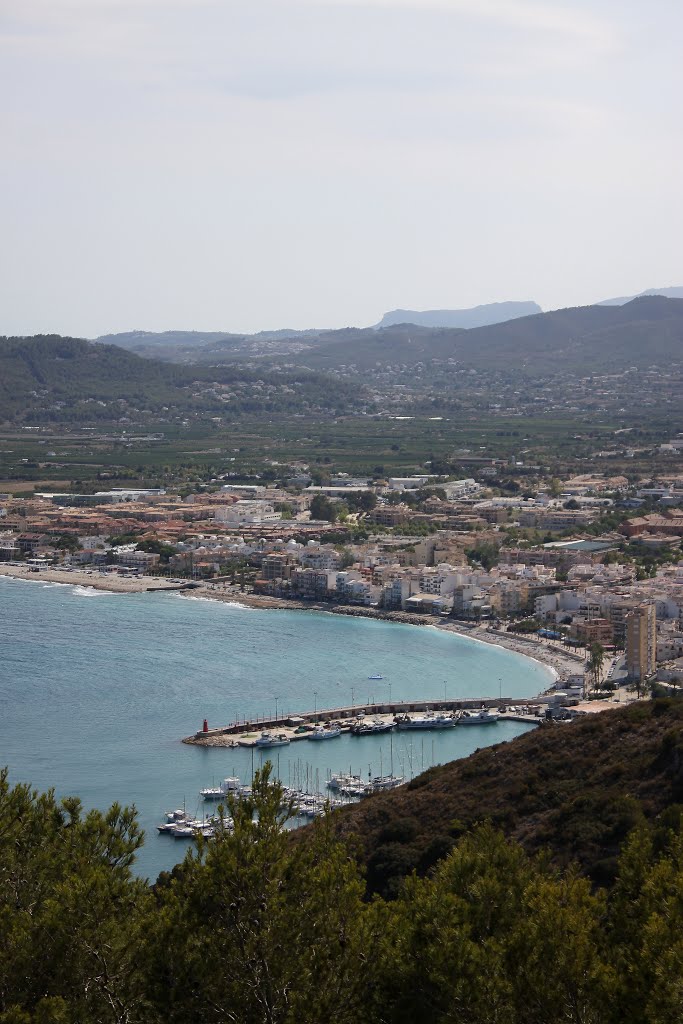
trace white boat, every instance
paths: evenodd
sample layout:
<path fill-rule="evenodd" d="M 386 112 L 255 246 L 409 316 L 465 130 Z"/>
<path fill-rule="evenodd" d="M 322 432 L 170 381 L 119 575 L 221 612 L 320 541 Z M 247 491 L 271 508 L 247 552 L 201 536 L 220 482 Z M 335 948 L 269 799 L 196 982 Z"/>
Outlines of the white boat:
<path fill-rule="evenodd" d="M 368 676 L 368 680 L 373 681 L 379 681 L 383 680 L 383 675 L 378 673 Z"/>
<path fill-rule="evenodd" d="M 208 837 L 214 836 L 215 831 L 215 826 L 210 822 L 197 819 L 184 821 L 173 825 L 170 830 L 170 834 L 175 838 L 194 838 L 198 833 Z"/>
<path fill-rule="evenodd" d="M 478 711 L 463 711 L 461 715 L 457 721 L 459 725 L 472 725 L 493 724 L 497 722 L 499 717 L 498 713 L 493 713 L 487 708 L 483 708 Z"/>
<path fill-rule="evenodd" d="M 170 833 L 177 825 L 185 824 L 190 820 L 185 811 L 180 809 L 173 811 L 166 812 L 166 821 L 156 827 L 160 833 Z"/>
<path fill-rule="evenodd" d="M 325 727 L 321 725 L 317 725 L 312 733 L 308 735 L 308 739 L 316 741 L 321 741 L 336 738 L 341 735 L 341 728 L 337 725 L 329 727 Z"/>
<path fill-rule="evenodd" d="M 284 733 L 275 733 L 267 731 L 263 731 L 261 735 L 255 742 L 255 747 L 268 748 L 277 747 L 287 745 L 290 743 L 290 738 Z"/>
<path fill-rule="evenodd" d="M 361 782 L 357 784 L 351 784 L 340 787 L 338 791 L 340 793 L 344 796 L 354 799 L 360 799 L 369 795 L 373 791 L 371 787 Z"/>
<path fill-rule="evenodd" d="M 397 716 L 395 720 L 397 729 L 402 730 L 415 730 L 420 729 L 427 730 L 452 728 L 458 723 L 458 719 L 454 715 L 442 713 L 427 712 L 423 714 L 411 716 L 407 714 Z"/>
<path fill-rule="evenodd" d="M 240 779 L 236 777 L 230 777 L 225 779 L 218 787 L 208 787 L 200 790 L 200 796 L 205 800 L 220 800 L 230 795 L 239 796 L 242 790 Z"/>
<path fill-rule="evenodd" d="M 378 776 L 372 779 L 370 786 L 374 792 L 380 792 L 396 788 L 404 783 L 405 780 L 403 776 L 387 775 L 385 776 Z"/>
<path fill-rule="evenodd" d="M 349 786 L 363 786 L 363 781 L 360 775 L 355 775 L 351 773 L 341 773 L 333 773 L 327 783 L 327 787 L 334 791 L 339 791 Z"/>
<path fill-rule="evenodd" d="M 379 718 L 375 718 L 369 721 L 359 718 L 351 727 L 350 732 L 356 736 L 370 735 L 392 731 L 394 727 L 394 722 L 390 720 L 386 721 Z"/>

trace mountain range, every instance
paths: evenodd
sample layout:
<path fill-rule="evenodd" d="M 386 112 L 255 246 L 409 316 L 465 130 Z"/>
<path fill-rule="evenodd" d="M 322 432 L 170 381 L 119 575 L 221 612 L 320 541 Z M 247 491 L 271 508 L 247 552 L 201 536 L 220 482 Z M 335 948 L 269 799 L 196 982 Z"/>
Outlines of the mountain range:
<path fill-rule="evenodd" d="M 631 301 L 635 298 L 658 295 L 670 298 L 678 298 L 683 299 L 683 287 L 679 286 L 673 287 L 647 289 L 637 295 L 619 297 L 600 301 L 599 305 L 623 305 Z"/>
<path fill-rule="evenodd" d="M 467 329 L 491 325 L 542 312 L 541 306 L 531 301 L 512 301 L 487 304 L 465 309 L 446 309 L 421 311 L 398 309 L 385 313 L 377 328 L 381 328 L 406 323 L 427 327 L 451 327 Z"/>
<path fill-rule="evenodd" d="M 431 360 L 453 361 L 464 368 L 510 370 L 520 370 L 529 375 L 560 371 L 620 370 L 630 366 L 643 367 L 680 362 L 683 354 L 683 300 L 654 296 L 635 299 L 622 306 L 585 306 L 538 314 L 484 327 L 469 329 L 431 329 L 404 324 L 379 330 L 343 330 L 319 336 L 317 344 L 296 358 L 300 364 L 322 371 L 352 366 L 361 371 L 380 366 L 413 365 Z"/>
<path fill-rule="evenodd" d="M 596 305 L 540 313 L 478 328 L 433 328 L 404 324 L 377 329 L 347 328 L 276 342 L 267 338 L 258 354 L 240 347 L 234 336 L 204 336 L 191 347 L 156 346 L 138 355 L 119 346 L 53 336 L 0 339 L 0 420 L 29 421 L 110 418 L 125 406 L 159 415 L 229 413 L 233 418 L 248 412 L 346 411 L 365 406 L 368 394 L 365 384 L 372 380 L 384 385 L 421 378 L 422 384 L 445 394 L 453 385 L 453 372 L 520 373 L 531 379 L 560 374 L 618 373 L 633 367 L 642 370 L 654 365 L 667 371 L 683 363 L 683 299 L 644 295 L 623 305 Z M 290 344 L 286 354 L 277 346 Z"/>
<path fill-rule="evenodd" d="M 575 364 L 587 358 L 627 358 L 639 366 L 651 350 L 654 360 L 678 355 L 677 303 L 683 302 L 683 286 L 650 291 L 634 298 L 609 299 L 594 305 L 543 312 L 535 302 L 495 303 L 463 310 L 394 311 L 385 314 L 379 324 L 372 327 L 298 331 L 291 329 L 265 331 L 250 335 L 227 332 L 166 331 L 161 333 L 138 331 L 100 336 L 96 342 L 118 346 L 146 357 L 177 363 L 206 363 L 216 365 L 235 361 L 258 360 L 327 369 L 353 364 L 358 367 L 397 362 L 410 365 L 421 360 L 452 358 L 477 368 L 492 359 L 504 358 L 509 366 L 528 367 L 540 359 L 539 368 L 544 368 L 550 359 Z"/>

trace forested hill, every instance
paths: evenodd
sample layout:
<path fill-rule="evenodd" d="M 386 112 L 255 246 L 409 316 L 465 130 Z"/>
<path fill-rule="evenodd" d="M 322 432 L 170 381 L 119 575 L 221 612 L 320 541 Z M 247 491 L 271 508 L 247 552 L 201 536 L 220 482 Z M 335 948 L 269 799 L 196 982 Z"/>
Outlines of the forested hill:
<path fill-rule="evenodd" d="M 683 355 L 683 299 L 670 299 L 657 296 L 636 299 L 622 306 L 589 306 L 566 309 L 519 318 L 500 324 L 471 329 L 432 329 L 405 324 L 375 331 L 351 331 L 328 332 L 317 347 L 296 357 L 307 366 L 323 369 L 352 365 L 360 369 L 382 364 L 413 364 L 430 360 L 453 360 L 464 367 L 479 369 L 504 368 L 523 370 L 530 375 L 555 371 L 576 371 L 584 374 L 596 370 L 620 371 L 631 366 L 668 365 L 672 362 L 680 362 Z"/>
<path fill-rule="evenodd" d="M 266 365 L 283 365 L 354 374 L 433 361 L 484 370 L 521 370 L 529 376 L 560 372 L 620 371 L 629 367 L 666 366 L 680 361 L 683 348 L 683 299 L 644 295 L 622 305 L 593 305 L 525 315 L 480 327 L 437 327 L 406 322 L 396 323 L 392 313 L 390 325 L 364 329 L 347 327 L 335 330 L 292 332 L 264 332 L 259 335 L 206 334 L 187 332 L 168 332 L 156 335 L 139 332 L 107 338 L 146 356 L 190 364 L 210 363 L 214 365 L 255 359 Z M 404 311 L 408 321 L 413 313 Z"/>
<path fill-rule="evenodd" d="M 0 423 L 93 422 L 143 422 L 166 421 L 178 417 L 220 416 L 226 419 L 266 412 L 342 412 L 362 405 L 366 391 L 361 387 L 336 381 L 319 372 L 267 372 L 265 368 L 247 369 L 232 365 L 213 366 L 203 365 L 183 366 L 142 357 L 112 345 L 95 345 L 85 340 L 52 336 L 39 336 L 28 338 L 0 338 Z"/>
<path fill-rule="evenodd" d="M 258 359 L 265 365 L 283 365 L 350 374 L 435 360 L 478 370 L 499 369 L 520 370 L 529 375 L 592 370 L 619 372 L 630 367 L 668 366 L 680 360 L 683 343 L 683 299 L 644 295 L 622 305 L 597 305 L 518 315 L 508 321 L 481 327 L 436 327 L 410 323 L 397 324 L 391 313 L 391 324 L 377 328 L 342 328 L 333 331 L 265 332 L 259 335 L 242 335 L 171 332 L 157 335 L 134 332 L 128 335 L 111 335 L 107 338 L 146 356 L 193 364 L 223 365 L 233 361 Z"/>
<path fill-rule="evenodd" d="M 417 842 L 408 838 L 432 827 L 431 845 L 423 848 L 422 870 L 451 848 L 428 878 L 410 877 L 396 900 L 366 899 L 353 847 L 335 839 L 335 818 L 319 820 L 295 835 L 286 830 L 282 788 L 269 783 L 268 768 L 255 771 L 251 795 L 230 804 L 231 824 L 186 853 L 185 862 L 151 888 L 130 870 L 143 839 L 134 810 L 114 804 L 107 812 L 85 811 L 77 798 L 35 793 L 0 770 L 0 1024 L 327 1024 L 680 1024 L 683 1014 L 683 818 L 679 804 L 683 779 L 683 701 L 656 702 L 542 732 L 488 750 L 418 780 L 407 791 L 374 798 L 344 817 L 347 825 L 368 826 L 385 865 L 403 858 L 404 873 Z M 607 888 L 527 851 L 547 842 L 557 859 L 591 849 L 594 865 L 605 847 Z M 468 822 L 487 816 L 523 841 L 522 846 L 486 822 L 466 832 Z M 618 866 L 610 857 L 624 839 Z M 380 858 L 371 856 L 370 871 L 376 873 Z"/>
<path fill-rule="evenodd" d="M 477 822 L 488 821 L 533 852 L 548 846 L 557 865 L 566 866 L 574 860 L 598 884 L 612 883 L 620 846 L 631 829 L 643 821 L 655 819 L 683 801 L 683 700 L 658 700 L 589 716 L 568 724 L 541 727 L 513 741 L 482 749 L 472 756 L 423 773 L 402 789 L 378 796 L 343 812 L 338 821 L 341 834 L 360 836 L 369 889 L 390 896 L 413 869 L 423 874 L 453 847 L 460 836 Z"/>

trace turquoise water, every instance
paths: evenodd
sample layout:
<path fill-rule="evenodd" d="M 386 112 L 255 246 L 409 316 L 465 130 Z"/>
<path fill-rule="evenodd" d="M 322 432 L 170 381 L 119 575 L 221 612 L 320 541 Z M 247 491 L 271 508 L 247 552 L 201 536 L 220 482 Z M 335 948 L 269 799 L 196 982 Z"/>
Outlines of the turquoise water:
<path fill-rule="evenodd" d="M 0 579 L 0 764 L 9 765 L 11 782 L 25 781 L 42 790 L 53 786 L 59 795 L 77 794 L 87 807 L 105 808 L 115 801 L 136 805 L 148 838 L 137 863 L 141 873 L 151 878 L 184 857 L 185 843 L 155 832 L 165 810 L 183 805 L 194 811 L 199 788 L 232 774 L 248 782 L 252 768 L 251 750 L 203 749 L 182 744 L 179 739 L 199 729 L 205 716 L 214 727 L 241 717 L 274 713 L 276 696 L 279 714 L 349 704 L 384 699 L 435 699 L 474 696 L 532 697 L 548 685 L 548 670 L 524 657 L 434 629 L 311 612 L 258 610 L 170 594 L 118 595 L 79 587 Z M 388 772 L 392 755 L 394 771 L 410 775 L 525 731 L 525 725 L 511 722 L 440 733 L 396 734 L 390 747 L 389 737 L 343 737 L 321 744 L 302 742 L 268 752 L 284 782 L 307 776 L 323 785 L 328 771 Z M 368 675 L 382 673 L 382 682 L 369 682 Z"/>

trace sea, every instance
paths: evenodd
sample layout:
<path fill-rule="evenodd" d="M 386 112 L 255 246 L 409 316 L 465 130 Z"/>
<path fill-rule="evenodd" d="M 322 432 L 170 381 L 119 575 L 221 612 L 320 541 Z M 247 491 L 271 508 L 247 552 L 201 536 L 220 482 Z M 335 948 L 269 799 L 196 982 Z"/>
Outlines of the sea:
<path fill-rule="evenodd" d="M 166 811 L 181 807 L 202 814 L 199 790 L 234 775 L 249 783 L 253 769 L 268 757 L 282 781 L 324 791 L 329 772 L 350 771 L 365 776 L 393 771 L 409 779 L 432 765 L 463 757 L 482 746 L 512 738 L 530 727 L 513 721 L 441 732 L 407 733 L 358 738 L 347 735 L 320 744 L 303 741 L 267 751 L 190 746 L 180 740 L 201 728 L 205 717 L 211 728 L 249 717 L 283 714 L 394 699 L 430 699 L 507 696 L 516 699 L 534 696 L 549 685 L 551 671 L 526 657 L 437 629 L 309 611 L 261 610 L 179 594 L 113 594 L 86 587 L 0 578 L 0 766 L 8 765 L 11 783 L 25 782 L 42 791 L 53 787 L 58 796 L 78 795 L 86 808 L 107 809 L 113 802 L 135 806 L 147 838 L 135 865 L 139 874 L 152 880 L 184 858 L 188 843 L 157 832 Z"/>

